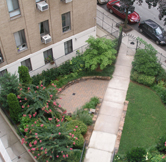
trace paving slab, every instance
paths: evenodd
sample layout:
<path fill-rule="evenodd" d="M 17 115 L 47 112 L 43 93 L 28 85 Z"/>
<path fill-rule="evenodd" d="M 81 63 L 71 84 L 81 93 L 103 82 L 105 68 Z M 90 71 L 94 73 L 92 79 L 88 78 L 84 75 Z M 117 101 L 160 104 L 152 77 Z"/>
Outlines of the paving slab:
<path fill-rule="evenodd" d="M 87 153 L 86 151 L 86 155 L 84 161 L 85 162 L 110 162 L 112 157 L 112 153 L 105 151 L 100 150 L 91 148 L 88 148 Z"/>
<path fill-rule="evenodd" d="M 0 128 L 0 138 L 5 135 L 12 130 L 10 128 L 6 122 L 2 122 Z"/>
<path fill-rule="evenodd" d="M 92 135 L 90 139 L 90 142 L 88 147 L 91 148 L 99 149 L 100 150 L 107 151 L 113 153 L 114 149 L 115 142 L 116 140 L 116 135 L 108 133 L 97 131 L 93 131 Z"/>
<path fill-rule="evenodd" d="M 125 78 L 116 76 L 113 76 L 113 77 L 110 81 L 108 85 L 109 88 L 120 89 L 118 90 L 123 90 L 127 91 L 130 80 L 129 78 Z"/>
<path fill-rule="evenodd" d="M 94 129 L 95 131 L 99 131 L 109 133 L 114 134 L 116 135 L 118 131 L 119 126 L 120 118 L 112 116 L 99 114 L 99 115 L 95 124 Z"/>
<path fill-rule="evenodd" d="M 11 130 L 9 130 L 8 134 L 7 134 L 2 137 L 1 138 L 3 144 L 5 148 L 9 147 L 18 141 L 18 139 L 17 138 Z"/>
<path fill-rule="evenodd" d="M 19 156 L 26 151 L 20 142 L 20 141 L 17 142 L 10 147 L 12 148 L 14 153 L 15 153 L 15 155 Z"/>
<path fill-rule="evenodd" d="M 103 108 L 100 109 L 100 114 L 104 115 L 111 116 L 119 118 L 121 117 L 123 109 L 121 109 L 115 108 L 110 106 L 112 105 L 107 104 L 109 105 L 104 104 L 106 105 L 101 107 Z"/>
<path fill-rule="evenodd" d="M 17 157 L 13 151 L 13 149 L 9 147 L 9 148 L 6 149 L 7 152 L 11 160 L 12 160 L 16 158 L 17 158 Z"/>
<path fill-rule="evenodd" d="M 17 158 L 12 161 L 13 162 L 34 162 L 30 156 L 26 151 L 24 154 L 23 152 L 22 156 L 21 154 L 19 159 Z"/>
<path fill-rule="evenodd" d="M 0 113 L 0 124 L 4 122 L 5 122 L 5 121 L 1 115 Z"/>
<path fill-rule="evenodd" d="M 131 67 L 119 65 L 115 65 L 115 72 L 114 70 L 113 76 L 120 76 L 126 78 L 130 78 L 130 75 Z"/>
<path fill-rule="evenodd" d="M 130 67 L 132 66 L 133 56 L 129 56 L 122 54 L 124 55 L 120 55 L 120 57 L 118 54 L 118 57 L 116 61 L 116 65 L 121 65 L 125 66 Z"/>
<path fill-rule="evenodd" d="M 104 99 L 104 101 L 110 101 L 118 103 L 122 103 L 123 104 L 125 100 L 126 96 L 126 91 L 117 89 L 110 88 L 108 87 L 105 94 Z"/>

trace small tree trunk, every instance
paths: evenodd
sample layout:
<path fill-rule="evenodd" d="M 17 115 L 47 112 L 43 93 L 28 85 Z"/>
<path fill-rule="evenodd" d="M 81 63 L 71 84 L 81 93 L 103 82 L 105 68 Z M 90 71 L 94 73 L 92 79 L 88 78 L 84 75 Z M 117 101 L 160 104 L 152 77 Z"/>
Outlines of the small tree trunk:
<path fill-rule="evenodd" d="M 126 16 L 125 19 L 124 28 L 127 28 L 128 18 L 128 8 L 126 8 L 126 14 L 125 12 Z"/>

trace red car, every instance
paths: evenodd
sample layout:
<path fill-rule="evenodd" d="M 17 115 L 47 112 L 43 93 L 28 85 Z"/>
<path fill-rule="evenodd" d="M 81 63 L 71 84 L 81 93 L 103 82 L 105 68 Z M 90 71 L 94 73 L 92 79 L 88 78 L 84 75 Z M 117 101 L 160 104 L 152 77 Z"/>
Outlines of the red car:
<path fill-rule="evenodd" d="M 125 19 L 126 16 L 125 11 L 126 10 L 122 10 L 122 8 L 120 6 L 120 1 L 116 0 L 111 0 L 113 1 L 110 1 L 107 3 L 107 7 L 110 12 L 110 13 L 114 13 L 123 19 Z M 138 13 L 134 11 L 135 12 L 128 11 L 128 22 L 132 24 L 132 23 L 136 23 L 140 21 L 140 17 Z"/>

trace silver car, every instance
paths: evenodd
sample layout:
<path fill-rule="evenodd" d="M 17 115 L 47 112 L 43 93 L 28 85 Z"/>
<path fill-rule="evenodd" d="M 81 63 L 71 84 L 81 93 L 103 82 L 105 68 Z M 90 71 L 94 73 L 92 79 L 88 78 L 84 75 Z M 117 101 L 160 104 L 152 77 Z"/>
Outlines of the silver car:
<path fill-rule="evenodd" d="M 110 1 L 108 0 L 97 0 L 97 3 L 100 4 L 104 4 Z"/>

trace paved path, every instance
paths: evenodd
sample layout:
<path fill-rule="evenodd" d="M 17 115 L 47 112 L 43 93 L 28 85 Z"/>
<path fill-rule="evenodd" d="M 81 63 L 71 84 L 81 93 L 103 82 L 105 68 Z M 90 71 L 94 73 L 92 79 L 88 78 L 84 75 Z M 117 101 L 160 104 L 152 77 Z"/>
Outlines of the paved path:
<path fill-rule="evenodd" d="M 87 102 L 89 102 L 90 98 L 94 97 L 95 96 L 101 98 L 103 98 L 108 85 L 109 81 L 105 80 L 85 80 L 87 81 L 82 81 L 73 85 L 66 89 L 60 94 L 61 100 L 57 100 L 57 101 L 61 106 L 67 110 L 67 113 L 71 113 L 75 111 L 76 109 L 81 107 L 82 106 Z"/>

